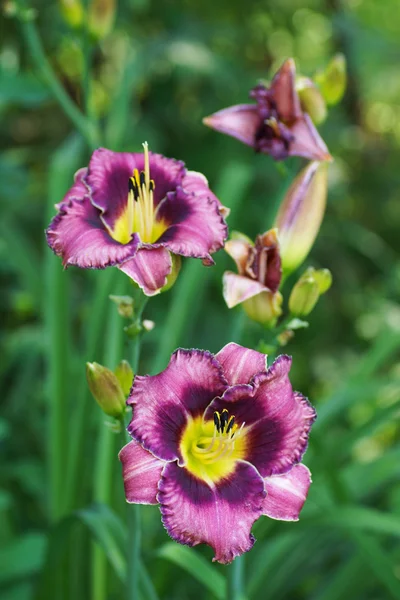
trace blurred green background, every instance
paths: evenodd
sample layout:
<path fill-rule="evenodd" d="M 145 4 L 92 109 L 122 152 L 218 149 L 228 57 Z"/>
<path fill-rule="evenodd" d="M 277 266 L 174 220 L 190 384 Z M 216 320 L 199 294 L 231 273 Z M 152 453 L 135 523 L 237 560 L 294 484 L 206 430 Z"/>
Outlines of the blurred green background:
<path fill-rule="evenodd" d="M 349 72 L 348 88 L 341 104 L 332 108 L 320 131 L 336 161 L 330 167 L 329 203 L 321 232 L 306 264 L 331 269 L 335 283 L 311 315 L 309 329 L 299 331 L 285 350 L 294 356 L 292 383 L 312 400 L 319 414 L 305 459 L 314 476 L 309 498 L 297 525 L 261 519 L 253 529 L 258 541 L 245 560 L 247 598 L 330 600 L 400 598 L 400 314 L 399 299 L 400 155 L 400 3 L 396 0 L 271 0 L 242 2 L 238 0 L 128 0 L 117 3 L 114 26 L 99 42 L 69 25 L 56 2 L 35 2 L 35 24 L 50 64 L 70 99 L 99 125 L 102 144 L 114 150 L 138 151 L 146 139 L 151 150 L 184 160 L 188 168 L 203 172 L 223 203 L 232 209 L 228 224 L 252 237 L 271 226 L 277 206 L 301 161 L 291 159 L 281 169 L 271 159 L 201 125 L 202 117 L 229 105 L 246 102 L 248 91 L 259 78 L 269 78 L 285 58 L 294 56 L 299 73 L 310 76 L 338 51 L 345 53 Z M 104 416 L 87 394 L 84 370 L 85 359 L 113 366 L 129 353 L 120 334 L 124 324 L 107 298 L 109 293 L 128 291 L 124 276 L 118 271 L 95 272 L 65 271 L 46 245 L 43 232 L 78 168 L 87 164 L 90 148 L 58 103 L 33 55 L 29 28 L 12 15 L 15 4 L 6 1 L 1 22 L 0 79 L 0 191 L 1 367 L 2 410 L 0 420 L 0 595 L 7 600 L 35 598 L 123 598 L 124 555 L 107 537 L 98 539 L 107 517 L 81 508 L 106 500 L 125 523 L 126 513 L 117 454 L 122 441 L 103 427 Z M 152 300 L 144 313 L 157 325 L 144 339 L 140 373 L 161 371 L 176 346 L 205 348 L 215 352 L 231 340 L 256 346 L 261 333 L 242 319 L 240 310 L 227 310 L 221 295 L 221 275 L 233 262 L 221 251 L 213 268 L 187 262 L 173 291 Z M 222 598 L 226 568 L 211 564 L 212 550 L 200 547 L 188 552 L 205 560 L 191 565 L 169 543 L 156 507 L 144 507 L 143 559 L 160 599 Z M 106 549 L 108 570 L 102 591 L 97 593 L 91 557 L 103 551 L 96 543 Z M 75 451 L 82 467 L 72 494 L 66 465 Z M 105 467 L 111 471 L 112 492 L 102 489 L 102 474 Z M 84 444 L 76 445 L 76 429 L 84 417 Z M 61 527 L 55 525 L 75 508 L 81 510 Z M 112 461 L 105 466 L 105 443 Z"/>

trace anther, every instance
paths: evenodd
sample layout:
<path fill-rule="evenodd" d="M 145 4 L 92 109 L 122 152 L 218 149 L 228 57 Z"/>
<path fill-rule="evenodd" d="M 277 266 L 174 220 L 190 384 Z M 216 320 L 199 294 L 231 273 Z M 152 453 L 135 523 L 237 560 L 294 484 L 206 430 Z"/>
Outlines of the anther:
<path fill-rule="evenodd" d="M 228 415 L 229 413 L 227 409 L 223 409 L 220 417 L 221 427 L 221 428 L 223 432 L 228 421 Z"/>
<path fill-rule="evenodd" d="M 215 411 L 214 414 L 214 423 L 218 433 L 219 433 L 221 429 L 221 425 L 220 416 L 218 411 Z"/>
<path fill-rule="evenodd" d="M 140 174 L 140 187 L 145 186 L 145 175 L 144 171 L 141 171 Z"/>
<path fill-rule="evenodd" d="M 128 183 L 129 188 L 129 192 L 131 192 L 135 193 L 135 185 L 131 177 L 129 180 L 129 185 Z"/>
<path fill-rule="evenodd" d="M 154 191 L 155 187 L 154 180 L 150 180 L 149 187 L 149 191 Z"/>
<path fill-rule="evenodd" d="M 228 422 L 227 428 L 226 430 L 226 434 L 228 434 L 232 429 L 234 425 L 235 421 L 235 417 L 233 416 L 231 416 Z"/>

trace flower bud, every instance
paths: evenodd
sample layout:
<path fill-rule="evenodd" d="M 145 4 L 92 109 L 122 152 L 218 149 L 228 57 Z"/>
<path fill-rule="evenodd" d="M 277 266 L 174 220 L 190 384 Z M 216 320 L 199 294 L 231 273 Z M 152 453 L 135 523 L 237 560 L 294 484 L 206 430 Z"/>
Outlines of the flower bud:
<path fill-rule="evenodd" d="M 319 287 L 316 281 L 310 277 L 302 278 L 297 282 L 293 288 L 289 298 L 289 309 L 292 315 L 302 317 L 308 315 L 314 308 L 319 298 Z"/>
<path fill-rule="evenodd" d="M 167 282 L 164 286 L 160 291 L 163 292 L 167 291 L 172 288 L 175 283 L 180 271 L 182 262 L 181 257 L 182 256 L 171 253 L 172 267 L 171 273 L 167 277 Z"/>
<path fill-rule="evenodd" d="M 310 277 L 315 280 L 318 285 L 319 289 L 319 294 L 321 295 L 328 291 L 332 284 L 332 276 L 331 272 L 327 269 L 321 269 L 317 270 L 313 267 L 309 267 L 302 276 L 302 280 L 304 278 Z"/>
<path fill-rule="evenodd" d="M 250 319 L 254 320 L 267 328 L 271 328 L 274 327 L 278 318 L 282 313 L 282 309 L 281 307 L 283 298 L 280 292 L 273 293 L 268 290 L 261 292 L 258 294 L 249 298 L 242 303 L 243 308 Z"/>
<path fill-rule="evenodd" d="M 129 296 L 110 295 L 109 297 L 117 306 L 118 314 L 125 318 L 132 318 L 134 310 L 133 304 L 133 298 Z"/>
<path fill-rule="evenodd" d="M 325 100 L 316 84 L 310 78 L 304 77 L 299 77 L 296 82 L 296 89 L 299 96 L 302 109 L 307 112 L 315 124 L 320 124 L 327 118 L 327 109 Z"/>
<path fill-rule="evenodd" d="M 116 0 L 91 0 L 88 17 L 89 25 L 89 30 L 94 39 L 99 40 L 105 38 L 110 32 L 113 26 L 116 12 Z"/>
<path fill-rule="evenodd" d="M 117 366 L 114 371 L 115 374 L 118 380 L 125 397 L 129 395 L 132 385 L 134 376 L 133 370 L 127 360 L 122 360 Z"/>
<path fill-rule="evenodd" d="M 60 0 L 60 8 L 62 15 L 64 19 L 70 26 L 74 28 L 78 28 L 82 25 L 84 18 L 84 10 L 81 0 Z"/>
<path fill-rule="evenodd" d="M 320 89 L 325 100 L 328 105 L 333 105 L 338 103 L 343 96 L 346 88 L 347 79 L 346 66 L 346 60 L 344 54 L 336 54 L 331 60 L 323 71 L 317 72 L 314 78 Z"/>
<path fill-rule="evenodd" d="M 120 418 L 125 410 L 125 396 L 119 381 L 115 374 L 107 368 L 97 363 L 86 363 L 86 375 L 90 391 L 95 399 L 105 414 L 115 418 Z"/>
<path fill-rule="evenodd" d="M 299 267 L 308 254 L 314 242 L 319 230 L 325 210 L 327 193 L 327 163 L 311 162 L 298 175 L 290 187 L 280 207 L 275 224 L 278 229 L 278 234 L 283 271 L 287 274 Z"/>

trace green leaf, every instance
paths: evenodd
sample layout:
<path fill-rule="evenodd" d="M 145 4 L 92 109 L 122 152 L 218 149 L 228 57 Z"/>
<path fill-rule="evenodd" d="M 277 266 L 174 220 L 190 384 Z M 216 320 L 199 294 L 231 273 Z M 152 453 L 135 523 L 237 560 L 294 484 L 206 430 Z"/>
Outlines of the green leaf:
<path fill-rule="evenodd" d="M 226 595 L 226 582 L 222 575 L 215 570 L 205 559 L 194 551 L 186 546 L 181 546 L 174 543 L 167 543 L 158 551 L 157 555 L 177 565 L 194 577 L 199 582 L 204 585 L 217 599 L 224 600 Z"/>
<path fill-rule="evenodd" d="M 16 539 L 13 543 L 1 548 L 0 553 L 0 584 L 4 584 L 14 580 L 20 579 L 34 575 L 39 571 L 43 563 L 46 544 L 46 540 L 45 535 L 36 533 L 30 533 Z"/>

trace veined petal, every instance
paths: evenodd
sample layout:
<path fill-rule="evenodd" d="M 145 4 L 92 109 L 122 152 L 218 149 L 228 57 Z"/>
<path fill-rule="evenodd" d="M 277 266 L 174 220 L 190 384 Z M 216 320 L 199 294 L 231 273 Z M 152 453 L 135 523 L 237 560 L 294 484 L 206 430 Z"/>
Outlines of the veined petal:
<path fill-rule="evenodd" d="M 270 88 L 273 93 L 279 115 L 282 120 L 286 122 L 290 122 L 301 117 L 302 113 L 299 97 L 295 87 L 296 73 L 295 63 L 293 59 L 288 59 L 283 64 L 272 80 Z"/>
<path fill-rule="evenodd" d="M 161 461 L 146 450 L 137 442 L 133 440 L 122 448 L 119 454 L 119 458 L 122 463 L 122 470 L 126 500 L 130 503 L 151 504 L 158 504 L 156 497 L 158 492 L 158 485 L 165 462 Z"/>
<path fill-rule="evenodd" d="M 85 178 L 87 174 L 87 168 L 83 167 L 76 172 L 74 176 L 74 183 L 66 194 L 61 202 L 55 204 L 55 208 L 58 210 L 65 204 L 67 204 L 71 199 L 78 200 L 83 200 L 84 197 L 88 195 L 88 188 L 85 182 Z"/>
<path fill-rule="evenodd" d="M 168 461 L 180 459 L 179 443 L 182 432 L 188 420 L 202 414 L 212 399 L 222 393 L 227 388 L 227 382 L 223 375 L 221 366 L 210 352 L 198 350 L 187 350 L 179 349 L 172 356 L 169 364 L 165 370 L 156 376 L 136 376 L 127 403 L 134 406 L 133 416 L 128 429 L 129 433 L 147 449 L 160 459 Z"/>
<path fill-rule="evenodd" d="M 215 130 L 233 137 L 254 148 L 256 133 L 262 122 L 258 110 L 257 105 L 253 104 L 242 104 L 229 107 L 221 110 L 203 119 L 203 123 Z"/>
<path fill-rule="evenodd" d="M 157 241 L 156 245 L 161 244 L 174 253 L 184 256 L 202 258 L 210 264 L 214 264 L 210 254 L 223 247 L 224 242 L 228 236 L 227 226 L 219 211 L 217 203 L 211 198 L 205 189 L 196 193 L 188 193 L 180 187 L 174 193 L 169 193 L 164 201 L 160 204 L 156 218 L 170 225 Z"/>
<path fill-rule="evenodd" d="M 76 265 L 82 268 L 103 268 L 120 264 L 136 254 L 139 241 L 137 234 L 133 235 L 131 242 L 123 245 L 111 238 L 104 226 L 99 216 L 99 212 L 91 203 L 88 196 L 80 200 L 70 200 L 66 203 L 62 203 L 59 212 L 54 218 L 46 232 L 48 244 L 56 254 L 62 257 L 64 266 Z"/>
<path fill-rule="evenodd" d="M 139 285 L 139 286 L 148 297 L 158 293 L 163 286 L 166 285 L 167 277 L 171 272 L 172 268 L 172 262 L 170 252 L 161 246 L 160 248 L 139 248 L 135 256 L 131 259 L 123 263 L 119 268 Z"/>
<path fill-rule="evenodd" d="M 248 384 L 255 374 L 265 371 L 267 367 L 267 357 L 266 355 L 251 349 L 249 349 L 232 342 L 222 348 L 215 356 L 221 365 L 225 376 L 229 385 L 244 384 Z"/>
<path fill-rule="evenodd" d="M 158 498 L 164 526 L 171 537 L 180 543 L 193 546 L 204 542 L 214 548 L 215 556 L 213 560 L 222 563 L 229 563 L 237 556 L 251 549 L 255 540 L 250 532 L 253 524 L 262 513 L 262 504 L 265 496 L 264 483 L 256 469 L 251 465 L 243 461 L 238 461 L 234 472 L 213 487 L 189 474 L 186 470 L 173 463 L 167 464 L 163 470 L 159 488 Z"/>
<path fill-rule="evenodd" d="M 274 519 L 289 521 L 297 521 L 301 510 L 307 497 L 308 492 L 311 481 L 311 474 L 308 468 L 302 464 L 295 465 L 288 473 L 265 478 L 265 486 L 267 495 L 263 503 L 263 514 Z"/>
<path fill-rule="evenodd" d="M 209 188 L 208 180 L 202 173 L 194 171 L 187 171 L 182 182 L 182 187 L 186 192 L 191 193 L 198 195 L 204 196 L 205 195 L 215 201 L 218 206 L 219 211 L 221 215 L 225 218 L 229 215 L 230 209 L 222 205 L 220 201 L 215 195 Z"/>
<path fill-rule="evenodd" d="M 93 152 L 89 165 L 86 180 L 91 191 L 92 203 L 101 210 L 103 222 L 112 230 L 116 220 L 125 210 L 129 188 L 129 179 L 133 174 L 134 169 L 144 170 L 144 153 L 118 153 L 104 148 L 100 148 Z M 154 198 L 154 206 L 156 207 L 169 191 L 175 190 L 182 180 L 185 172 L 184 163 L 149 152 L 150 176 L 155 181 Z"/>
<path fill-rule="evenodd" d="M 289 150 L 289 155 L 294 156 L 300 156 L 310 160 L 325 161 L 331 161 L 332 158 L 325 143 L 319 134 L 308 114 L 304 113 L 302 117 L 296 120 L 289 128 L 293 136 L 293 140 L 290 145 Z"/>
<path fill-rule="evenodd" d="M 207 409 L 205 418 L 211 419 L 214 411 L 221 411 L 225 408 L 233 415 L 238 426 L 245 422 L 244 434 L 246 438 L 246 459 L 255 466 L 263 477 L 285 473 L 295 464 L 299 463 L 307 447 L 309 431 L 316 416 L 315 410 L 304 396 L 293 391 L 288 375 L 291 364 L 290 357 L 283 355 L 276 359 L 272 366 L 266 372 L 256 374 L 250 385 L 236 385 L 228 389 L 221 397 L 214 400 Z"/>
<path fill-rule="evenodd" d="M 229 271 L 226 271 L 223 276 L 223 296 L 228 307 L 228 308 L 232 308 L 250 298 L 268 289 L 258 281 L 245 276 L 239 275 Z"/>

